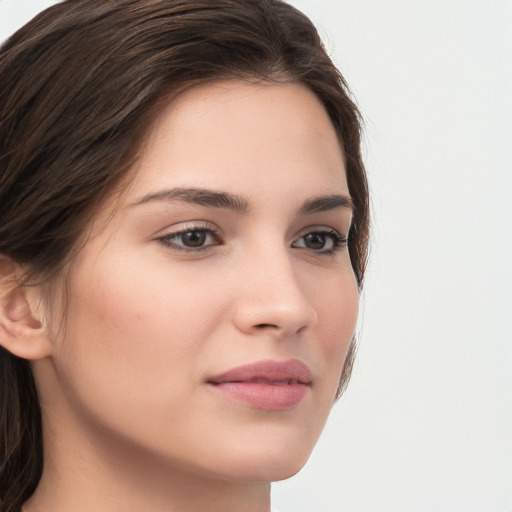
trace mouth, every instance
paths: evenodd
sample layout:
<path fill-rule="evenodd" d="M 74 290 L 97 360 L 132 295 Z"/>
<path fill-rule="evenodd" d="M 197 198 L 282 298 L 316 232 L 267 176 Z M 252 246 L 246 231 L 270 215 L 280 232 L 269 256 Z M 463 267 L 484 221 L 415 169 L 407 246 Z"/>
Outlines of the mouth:
<path fill-rule="evenodd" d="M 271 411 L 279 411 L 289 409 L 298 405 L 303 401 L 312 385 L 312 377 L 309 368 L 298 360 L 278 361 L 268 360 L 233 368 L 221 374 L 208 379 L 207 384 L 211 389 L 227 398 L 246 405 L 253 408 Z"/>

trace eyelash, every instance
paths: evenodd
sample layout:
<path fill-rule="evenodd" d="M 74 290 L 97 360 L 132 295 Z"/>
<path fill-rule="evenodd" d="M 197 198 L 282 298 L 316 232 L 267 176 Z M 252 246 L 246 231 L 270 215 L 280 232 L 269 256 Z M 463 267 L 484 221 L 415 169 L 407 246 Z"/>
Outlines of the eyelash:
<path fill-rule="evenodd" d="M 323 249 L 317 251 L 304 246 L 304 249 L 309 249 L 318 254 L 329 255 L 333 255 L 340 251 L 348 246 L 348 241 L 347 237 L 340 235 L 336 230 L 332 229 L 315 229 L 302 235 L 298 240 L 302 240 L 309 235 L 319 235 L 325 237 L 330 238 L 333 247 L 327 250 Z M 297 243 L 296 241 L 292 246 Z"/>
<path fill-rule="evenodd" d="M 224 245 L 219 231 L 212 226 L 202 226 L 190 225 L 178 231 L 170 233 L 157 239 L 164 247 L 179 251 L 190 253 L 196 253 L 207 250 L 216 245 Z M 292 243 L 292 247 L 303 249 L 310 250 L 316 254 L 325 255 L 334 255 L 339 251 L 347 247 L 348 243 L 348 239 L 333 229 L 314 229 L 305 233 Z M 202 245 L 194 248 L 177 244 L 174 240 L 188 233 L 199 233 L 212 236 L 215 240 L 215 244 Z M 307 247 L 298 247 L 294 245 L 299 241 L 304 239 L 309 235 L 318 235 L 330 238 L 333 247 L 327 250 L 323 249 L 317 250 L 311 249 Z"/>
<path fill-rule="evenodd" d="M 167 234 L 164 236 L 157 239 L 164 247 L 179 251 L 190 253 L 196 253 L 210 249 L 213 245 L 207 245 L 194 248 L 180 245 L 173 241 L 175 239 L 188 233 L 201 233 L 212 236 L 215 240 L 217 245 L 223 245 L 220 233 L 217 229 L 212 226 L 205 226 L 189 225 L 178 231 Z"/>

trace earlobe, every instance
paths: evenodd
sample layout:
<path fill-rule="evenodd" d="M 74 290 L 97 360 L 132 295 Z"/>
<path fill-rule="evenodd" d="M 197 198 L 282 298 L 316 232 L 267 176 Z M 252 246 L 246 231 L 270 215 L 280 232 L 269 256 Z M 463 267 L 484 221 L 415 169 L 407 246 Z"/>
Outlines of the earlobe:
<path fill-rule="evenodd" d="M 51 354 L 51 343 L 47 336 L 47 331 L 41 321 L 34 315 L 24 289 L 16 283 L 14 264 L 5 261 L 0 261 L 0 345 L 13 354 L 24 359 L 36 360 L 46 357 Z"/>

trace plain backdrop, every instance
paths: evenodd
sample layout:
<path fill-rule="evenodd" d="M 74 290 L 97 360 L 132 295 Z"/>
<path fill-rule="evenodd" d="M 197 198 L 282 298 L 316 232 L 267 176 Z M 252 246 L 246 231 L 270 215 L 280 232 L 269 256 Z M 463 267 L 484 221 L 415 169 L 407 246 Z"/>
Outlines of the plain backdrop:
<path fill-rule="evenodd" d="M 350 388 L 335 408 L 309 463 L 296 477 L 273 486 L 273 505 L 286 512 L 512 512 L 512 205 L 512 0 L 293 0 L 293 4 L 308 14 L 319 28 L 330 54 L 348 81 L 366 121 L 365 158 L 371 183 L 373 220 L 371 262 L 363 298 L 358 358 Z M 55 2 L 45 0 L 0 0 L 0 37 L 1 41 L 41 9 Z"/>

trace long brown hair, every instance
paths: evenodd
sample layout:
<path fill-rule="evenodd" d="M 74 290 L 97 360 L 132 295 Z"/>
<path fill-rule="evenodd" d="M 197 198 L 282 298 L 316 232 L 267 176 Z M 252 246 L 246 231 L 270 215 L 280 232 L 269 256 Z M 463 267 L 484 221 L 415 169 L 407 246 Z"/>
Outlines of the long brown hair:
<path fill-rule="evenodd" d="M 0 49 L 0 255 L 29 269 L 23 285 L 36 276 L 50 281 L 62 268 L 99 205 L 127 173 L 142 138 L 161 101 L 179 89 L 212 80 L 231 79 L 300 82 L 316 94 L 325 107 L 338 134 L 346 156 L 348 187 L 356 209 L 348 243 L 353 269 L 361 288 L 367 255 L 369 215 L 367 182 L 360 152 L 360 117 L 343 79 L 324 50 L 316 29 L 307 17 L 281 0 L 68 0 L 45 10 L 11 37 Z M 29 362 L 16 357 L 0 347 L 0 510 L 14 512 L 31 496 L 40 479 L 43 461 L 42 426 L 38 397 Z M 352 346 L 340 383 L 340 390 L 348 380 L 353 357 Z"/>

